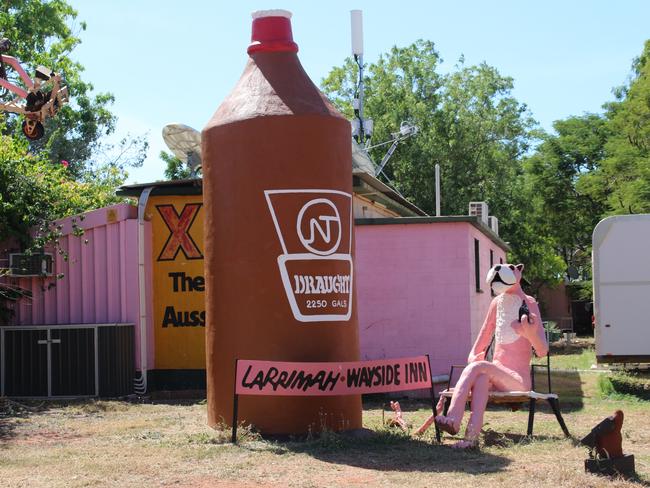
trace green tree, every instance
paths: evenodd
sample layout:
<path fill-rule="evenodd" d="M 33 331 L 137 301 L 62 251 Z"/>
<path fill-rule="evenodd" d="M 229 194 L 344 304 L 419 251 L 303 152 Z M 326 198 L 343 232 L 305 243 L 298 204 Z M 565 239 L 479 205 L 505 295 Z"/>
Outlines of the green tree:
<path fill-rule="evenodd" d="M 75 180 L 64 165 L 54 165 L 37 154 L 29 153 L 26 140 L 0 135 L 0 242 L 18 244 L 20 248 L 39 247 L 55 242 L 58 236 L 58 230 L 52 223 L 56 219 L 120 201 L 114 191 L 116 180 L 120 181 L 120 176 L 116 169 L 98 175 L 99 179 L 91 183 Z"/>
<path fill-rule="evenodd" d="M 33 73 L 37 65 L 47 66 L 62 74 L 70 92 L 71 102 L 46 122 L 46 136 L 39 141 L 27 142 L 19 129 L 20 117 L 3 114 L 5 120 L 0 119 L 0 129 L 6 149 L 16 160 L 16 168 L 26 171 L 24 176 L 9 171 L 10 161 L 6 160 L 5 176 L 16 181 L 3 181 L 3 207 L 12 211 L 5 212 L 0 239 L 15 238 L 28 247 L 31 226 L 46 227 L 54 219 L 118 201 L 113 191 L 126 180 L 128 167 L 141 164 L 146 155 L 147 143 L 144 137 L 126 137 L 116 143 L 107 143 L 105 138 L 114 132 L 116 117 L 108 110 L 114 96 L 106 93 L 94 94 L 92 85 L 82 79 L 83 68 L 70 54 L 81 41 L 78 34 L 86 28 L 85 22 L 77 22 L 77 12 L 64 0 L 6 0 L 0 15 L 0 34 L 12 42 L 11 54 L 18 58 L 28 72 Z M 60 179 L 59 186 L 31 184 L 36 175 L 28 172 L 37 167 L 45 183 L 50 178 Z M 69 188 L 75 189 L 70 195 L 60 193 Z M 45 162 L 49 162 L 50 169 L 40 166 Z M 9 70 L 8 76 L 16 78 L 16 74 Z M 12 94 L 4 92 L 3 97 L 12 98 Z M 25 184 L 17 190 L 17 184 Z"/>
<path fill-rule="evenodd" d="M 162 150 L 159 155 L 160 159 L 165 163 L 166 167 L 164 174 L 167 180 L 176 180 L 192 178 L 193 177 L 192 172 L 188 165 L 172 154 Z"/>
<path fill-rule="evenodd" d="M 82 79 L 83 67 L 71 57 L 72 50 L 81 42 L 78 34 L 86 28 L 85 24 L 76 22 L 77 12 L 64 0 L 5 0 L 0 15 L 0 35 L 9 38 L 13 46 L 10 54 L 18 58 L 29 73 L 33 73 L 37 65 L 43 65 L 63 74 L 72 101 L 46 122 L 46 138 L 30 143 L 24 138 L 20 129 L 20 118 L 14 115 L 0 114 L 0 242 L 8 246 L 30 252 L 49 246 L 62 253 L 57 247 L 60 230 L 53 222 L 59 218 L 120 201 L 115 195 L 115 190 L 127 177 L 126 168 L 142 163 L 148 146 L 144 137 L 127 137 L 114 144 L 106 143 L 106 137 L 113 133 L 116 120 L 109 107 L 113 100 L 112 95 L 104 93 L 94 94 L 92 85 Z M 11 93 L 1 93 L 2 98 L 14 98 Z M 8 68 L 10 80 L 17 76 Z"/>
<path fill-rule="evenodd" d="M 533 206 L 537 233 L 550 239 L 556 252 L 568 266 L 589 274 L 591 259 L 591 240 L 593 229 L 605 212 L 606 205 L 603 199 L 584 190 L 581 180 L 599 169 L 605 156 L 605 145 L 611 135 L 607 120 L 603 115 L 587 114 L 556 121 L 553 125 L 556 133 L 544 135 L 543 140 L 533 155 L 526 160 L 525 167 L 531 202 Z"/>
<path fill-rule="evenodd" d="M 435 198 L 434 181 L 434 164 L 440 164 L 442 177 L 442 213 L 448 215 L 465 215 L 470 201 L 488 201 L 491 214 L 498 216 L 503 237 L 510 242 L 513 249 L 513 258 L 526 263 L 527 277 L 537 283 L 557 280 L 562 271 L 563 261 L 555 255 L 552 240 L 537 234 L 533 219 L 534 208 L 531 203 L 521 161 L 536 136 L 536 124 L 525 106 L 512 97 L 513 79 L 500 74 L 495 68 L 483 63 L 477 66 L 466 66 L 462 58 L 449 74 L 438 73 L 441 60 L 433 42 L 420 40 L 405 48 L 395 47 L 367 67 L 365 82 L 365 116 L 373 119 L 375 127 L 369 155 L 376 161 L 381 161 L 387 146 L 377 144 L 391 139 L 403 120 L 419 127 L 419 133 L 399 145 L 385 171 L 394 185 L 411 201 L 429 213 L 433 212 Z M 322 82 L 323 90 L 342 112 L 352 119 L 353 114 L 352 103 L 357 86 L 358 68 L 353 60 L 347 59 L 343 66 L 334 68 Z"/>
<path fill-rule="evenodd" d="M 420 130 L 417 136 L 402 143 L 395 152 L 386 170 L 399 190 L 424 210 L 432 211 L 434 203 L 434 165 L 440 163 L 442 172 L 443 214 L 466 214 L 469 200 L 487 200 L 496 213 L 509 206 L 516 177 L 522 172 L 519 157 L 528 150 L 531 131 L 535 125 L 525 106 L 512 97 L 513 82 L 511 78 L 501 76 L 496 69 L 484 63 L 478 66 L 465 66 L 462 59 L 450 74 L 444 75 L 436 72 L 441 60 L 432 42 L 421 40 L 405 48 L 393 48 L 367 69 L 365 110 L 366 116 L 373 119 L 375 126 L 372 145 L 391 139 L 403 120 L 415 124 Z M 358 71 L 354 62 L 348 58 L 342 67 L 334 68 L 322 83 L 323 90 L 347 116 L 352 117 L 352 103 Z M 380 146 L 369 151 L 375 161 L 381 161 L 387 146 Z"/>
<path fill-rule="evenodd" d="M 605 105 L 610 134 L 605 147 L 606 156 L 599 168 L 581 182 L 584 189 L 596 198 L 606 198 L 609 214 L 628 214 L 650 212 L 650 40 L 647 40 L 641 55 L 634 61 L 632 75 L 628 84 L 616 91 L 617 101 Z"/>
<path fill-rule="evenodd" d="M 86 23 L 77 21 L 77 12 L 64 0 L 5 0 L 0 15 L 0 34 L 12 42 L 11 54 L 20 60 L 27 72 L 32 75 L 39 64 L 50 68 L 62 75 L 69 90 L 71 103 L 63 107 L 54 118 L 48 119 L 45 124 L 46 132 L 43 139 L 31 143 L 31 150 L 43 155 L 56 165 L 63 160 L 69 162 L 68 171 L 75 177 L 92 179 L 96 170 L 105 166 L 114 166 L 120 169 L 141 164 L 146 154 L 147 142 L 143 137 L 136 138 L 128 137 L 114 146 L 105 144 L 104 138 L 114 132 L 116 119 L 109 109 L 114 100 L 113 94 L 105 93 L 94 93 L 92 84 L 82 79 L 83 66 L 71 58 L 71 53 L 81 41 L 79 34 L 86 29 Z M 10 116 L 6 122 L 5 133 L 12 132 L 21 136 L 19 117 Z M 6 93 L 3 97 L 13 97 Z"/>

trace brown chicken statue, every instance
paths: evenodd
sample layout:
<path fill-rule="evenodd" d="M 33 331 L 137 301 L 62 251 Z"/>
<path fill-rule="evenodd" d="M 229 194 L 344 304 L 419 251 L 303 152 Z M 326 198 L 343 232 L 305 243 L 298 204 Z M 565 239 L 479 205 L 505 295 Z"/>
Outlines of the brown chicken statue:
<path fill-rule="evenodd" d="M 590 433 L 581 440 L 581 444 L 589 448 L 589 459 L 585 460 L 585 470 L 589 472 L 608 475 L 612 475 L 635 476 L 634 455 L 624 455 L 622 448 L 622 436 L 621 431 L 625 414 L 621 410 L 617 410 L 614 414 L 604 419 L 592 429 Z"/>

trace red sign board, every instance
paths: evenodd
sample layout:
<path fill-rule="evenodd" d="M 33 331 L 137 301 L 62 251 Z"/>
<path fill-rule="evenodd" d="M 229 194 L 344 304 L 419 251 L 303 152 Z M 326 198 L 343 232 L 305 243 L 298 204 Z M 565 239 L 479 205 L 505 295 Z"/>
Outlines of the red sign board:
<path fill-rule="evenodd" d="M 237 361 L 235 393 L 239 395 L 315 396 L 364 394 L 369 393 L 382 393 L 431 388 L 431 377 L 428 356 L 340 363 L 330 362 L 290 362 L 241 360 Z"/>

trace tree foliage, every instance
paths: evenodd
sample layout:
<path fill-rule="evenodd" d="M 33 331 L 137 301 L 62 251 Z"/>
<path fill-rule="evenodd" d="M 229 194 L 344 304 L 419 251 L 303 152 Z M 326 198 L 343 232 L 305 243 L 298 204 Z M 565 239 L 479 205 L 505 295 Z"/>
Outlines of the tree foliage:
<path fill-rule="evenodd" d="M 47 120 L 45 137 L 38 141 L 27 142 L 20 131 L 20 118 L 12 114 L 0 114 L 0 131 L 3 143 L 2 217 L 3 221 L 0 241 L 10 236 L 23 241 L 31 235 L 27 230 L 32 225 L 43 226 L 45 222 L 117 201 L 113 191 L 126 180 L 128 167 L 140 165 L 146 155 L 147 143 L 145 137 L 127 137 L 116 143 L 105 142 L 115 129 L 116 117 L 109 111 L 114 97 L 108 93 L 94 93 L 92 84 L 82 78 L 84 67 L 72 58 L 72 50 L 81 43 L 79 34 L 86 29 L 85 23 L 77 21 L 77 12 L 64 0 L 6 0 L 0 15 L 0 35 L 10 39 L 12 46 L 10 54 L 18 58 L 28 73 L 33 74 L 36 67 L 42 65 L 62 74 L 70 94 L 70 103 L 59 110 L 56 116 Z M 14 81 L 18 75 L 8 68 L 8 74 Z M 12 98 L 12 94 L 4 92 L 3 97 Z"/>
<path fill-rule="evenodd" d="M 419 127 L 418 136 L 401 143 L 385 170 L 400 191 L 426 211 L 434 209 L 434 165 L 440 164 L 442 172 L 442 213 L 451 214 L 466 213 L 469 200 L 487 200 L 497 212 L 510 200 L 516 178 L 521 173 L 518 157 L 528 149 L 529 134 L 534 124 L 525 107 L 510 95 L 514 84 L 511 78 L 501 76 L 496 69 L 484 63 L 478 66 L 465 66 L 462 60 L 451 73 L 444 75 L 437 72 L 441 59 L 432 42 L 421 40 L 405 48 L 393 48 L 375 63 L 368 66 L 368 75 L 365 80 L 366 116 L 373 119 L 375 126 L 372 145 L 390 140 L 404 120 Z M 322 84 L 324 91 L 344 113 L 351 117 L 357 71 L 355 62 L 348 59 L 343 67 L 334 68 Z M 387 148 L 381 145 L 369 151 L 375 161 L 381 160 Z"/>
<path fill-rule="evenodd" d="M 538 236 L 521 160 L 536 138 L 536 124 L 525 106 L 512 95 L 513 81 L 485 63 L 475 66 L 466 66 L 463 59 L 447 75 L 438 72 L 441 59 L 432 42 L 420 40 L 405 48 L 395 47 L 368 66 L 365 81 L 365 116 L 373 119 L 375 127 L 370 152 L 375 161 L 380 161 L 386 150 L 386 145 L 372 147 L 392 138 L 403 120 L 418 127 L 420 133 L 400 144 L 385 170 L 394 185 L 410 200 L 428 213 L 433 213 L 435 199 L 434 164 L 441 166 L 442 213 L 448 215 L 467 215 L 469 201 L 488 201 L 491 214 L 498 216 L 503 237 L 511 243 L 514 256 L 527 264 L 527 276 L 537 281 L 554 281 L 561 274 L 562 262 L 553 252 L 552 240 Z M 349 58 L 343 66 L 334 68 L 322 83 L 323 90 L 346 115 L 352 118 L 352 107 L 359 67 Z"/>
<path fill-rule="evenodd" d="M 513 81 L 485 63 L 467 67 L 462 59 L 448 74 L 440 73 L 441 58 L 431 41 L 419 41 L 405 48 L 395 47 L 367 67 L 365 82 L 365 116 L 374 119 L 375 129 L 369 152 L 376 162 L 382 159 L 387 146 L 376 144 L 391 139 L 403 120 L 421 128 L 417 136 L 400 143 L 386 170 L 394 185 L 418 206 L 431 214 L 434 203 L 434 165 L 440 164 L 442 172 L 442 209 L 444 214 L 466 214 L 469 200 L 488 201 L 490 213 L 499 217 L 501 235 L 513 247 L 510 259 L 526 263 L 526 277 L 536 285 L 556 282 L 566 277 L 569 266 L 583 276 L 590 273 L 591 238 L 593 229 L 600 219 L 611 214 L 650 212 L 650 41 L 646 42 L 643 53 L 635 60 L 629 83 L 615 91 L 616 101 L 605 105 L 605 114 L 587 114 L 556 121 L 550 134 L 540 131 L 524 105 L 512 97 Z M 349 58 L 343 66 L 334 68 L 322 83 L 324 91 L 347 116 L 353 117 L 352 102 L 357 86 L 358 66 Z"/>
<path fill-rule="evenodd" d="M 159 157 L 166 166 L 164 173 L 167 180 L 178 180 L 192 178 L 192 172 L 188 165 L 169 152 L 161 151 Z"/>
<path fill-rule="evenodd" d="M 107 137 L 114 133 L 116 118 L 109 109 L 114 97 L 108 93 L 94 93 L 92 84 L 82 78 L 83 68 L 70 54 L 81 41 L 79 35 L 87 26 L 82 22 L 77 22 L 77 12 L 64 0 L 5 0 L 0 11 L 0 36 L 9 38 L 12 44 L 11 55 L 15 56 L 31 76 L 40 64 L 61 74 L 69 91 L 71 102 L 45 123 L 45 138 L 28 143 L 20 130 L 21 118 L 13 114 L 0 113 L 0 242 L 4 244 L 3 249 L 19 249 L 28 253 L 47 247 L 65 255 L 57 246 L 60 228 L 53 222 L 57 219 L 120 201 L 115 195 L 115 189 L 126 181 L 128 167 L 141 164 L 146 154 L 147 143 L 144 137 L 127 137 L 116 143 L 107 143 Z M 20 299 L 24 294 L 16 287 L 0 282 L 0 319 L 6 316 L 5 302 Z M 7 75 L 12 82 L 22 83 L 14 71 L 7 68 Z M 11 100 L 15 95 L 2 91 L 0 97 Z M 0 275 L 5 275 L 7 270 L 0 270 Z M 79 235 L 83 232 L 76 226 Z"/>
<path fill-rule="evenodd" d="M 31 76 L 38 65 L 43 65 L 61 74 L 69 91 L 71 103 L 63 107 L 54 118 L 48 119 L 45 124 L 45 138 L 30 143 L 30 150 L 41 155 L 56 165 L 62 160 L 69 162 L 68 170 L 73 177 L 92 177 L 92 171 L 107 171 L 106 166 L 113 166 L 121 170 L 131 166 L 140 165 L 146 156 L 147 142 L 143 137 L 127 137 L 116 145 L 107 144 L 104 139 L 115 131 L 116 116 L 109 109 L 115 98 L 109 93 L 94 93 L 92 84 L 82 78 L 84 67 L 72 58 L 72 50 L 81 43 L 80 33 L 86 29 L 86 23 L 77 21 L 77 12 L 64 0 L 6 0 L 0 13 L 0 34 L 12 42 L 11 54 L 18 59 Z M 21 138 L 19 118 L 11 115 L 6 121 L 5 133 L 12 133 Z M 13 97 L 6 93 L 4 97 Z M 10 76 L 15 74 L 8 70 Z"/>
<path fill-rule="evenodd" d="M 611 134 L 606 118 L 595 113 L 577 117 L 572 117 L 554 122 L 555 133 L 543 135 L 543 140 L 534 154 L 525 161 L 525 167 L 538 233 L 550 239 L 557 254 L 569 266 L 573 267 L 578 272 L 590 267 L 591 253 L 591 240 L 593 229 L 606 211 L 606 206 L 603 199 L 584 190 L 580 183 L 583 178 L 599 169 L 605 156 L 605 146 Z"/>
<path fill-rule="evenodd" d="M 595 198 L 605 199 L 608 214 L 617 214 L 650 213 L 650 40 L 647 40 L 641 55 L 634 61 L 631 79 L 627 85 L 616 90 L 617 101 L 605 105 L 609 132 L 609 136 L 605 146 L 605 157 L 598 168 L 581 181 L 582 188 Z"/>
<path fill-rule="evenodd" d="M 641 56 L 635 60 L 628 84 L 615 91 L 616 101 L 604 105 L 605 111 L 602 115 L 588 114 L 556 121 L 554 125 L 555 133 L 545 135 L 535 154 L 526 161 L 526 171 L 530 184 L 535 190 L 532 194 L 536 217 L 541 233 L 553 240 L 556 253 L 579 274 L 578 279 L 591 276 L 591 242 L 593 229 L 602 218 L 615 214 L 650 212 L 650 62 L 650 41 L 647 41 Z M 567 278 L 576 279 L 575 275 Z"/>
<path fill-rule="evenodd" d="M 98 175 L 99 179 L 90 182 L 73 179 L 66 165 L 54 165 L 37 154 L 30 154 L 27 149 L 27 143 L 21 139 L 0 134 L 0 242 L 9 242 L 13 240 L 23 248 L 31 246 L 41 247 L 57 238 L 57 228 L 51 223 L 60 216 L 77 214 L 91 208 L 95 208 L 117 202 L 114 191 L 116 181 L 121 178 L 116 170 Z"/>

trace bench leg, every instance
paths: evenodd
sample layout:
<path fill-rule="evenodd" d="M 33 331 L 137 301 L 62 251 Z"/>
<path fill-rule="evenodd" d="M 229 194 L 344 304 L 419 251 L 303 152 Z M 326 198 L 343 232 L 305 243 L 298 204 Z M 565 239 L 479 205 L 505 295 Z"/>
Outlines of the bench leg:
<path fill-rule="evenodd" d="M 451 400 L 451 398 L 450 397 L 446 397 L 445 400 L 443 407 L 443 415 L 446 416 L 448 412 Z"/>
<path fill-rule="evenodd" d="M 441 431 L 439 427 L 435 422 L 435 417 L 434 417 L 434 421 L 435 435 L 437 443 L 440 444 L 441 442 Z M 435 395 L 433 397 L 433 412 L 432 412 L 434 416 L 437 414 L 437 403 Z"/>
<path fill-rule="evenodd" d="M 536 399 L 532 398 L 530 399 L 529 408 L 529 416 L 528 421 L 527 436 L 530 436 L 529 437 L 533 435 L 533 429 L 534 419 L 536 407 Z"/>
<path fill-rule="evenodd" d="M 554 398 L 548 398 L 548 401 L 555 415 L 562 430 L 566 437 L 570 437 L 570 434 L 561 414 L 559 403 L 558 399 Z"/>
<path fill-rule="evenodd" d="M 447 415 L 447 414 L 451 400 L 451 398 L 449 397 L 445 397 L 444 400 L 443 405 L 443 409 L 442 413 L 443 415 Z M 436 439 L 438 443 L 441 443 L 441 438 L 442 432 L 434 421 Z"/>

